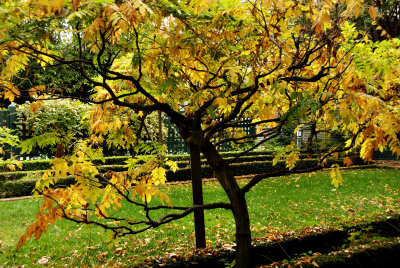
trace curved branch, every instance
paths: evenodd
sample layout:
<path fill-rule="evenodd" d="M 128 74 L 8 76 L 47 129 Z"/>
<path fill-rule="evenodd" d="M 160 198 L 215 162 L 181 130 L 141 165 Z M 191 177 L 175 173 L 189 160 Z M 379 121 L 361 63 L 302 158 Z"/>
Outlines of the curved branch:
<path fill-rule="evenodd" d="M 234 162 L 242 156 L 246 155 L 248 153 L 261 145 L 266 142 L 278 136 L 281 132 L 281 130 L 283 126 L 285 121 L 284 121 L 277 127 L 276 132 L 276 133 L 272 135 L 265 138 L 254 145 L 248 149 L 244 151 L 239 154 L 234 158 L 226 162 L 228 163 L 232 163 Z"/>
<path fill-rule="evenodd" d="M 247 184 L 240 189 L 240 192 L 243 194 L 247 193 L 250 189 L 263 180 L 268 178 L 277 177 L 290 174 L 296 174 L 307 173 L 315 171 L 322 169 L 322 166 L 318 165 L 314 167 L 314 168 L 302 170 L 285 170 L 285 169 L 262 174 L 255 175 Z"/>

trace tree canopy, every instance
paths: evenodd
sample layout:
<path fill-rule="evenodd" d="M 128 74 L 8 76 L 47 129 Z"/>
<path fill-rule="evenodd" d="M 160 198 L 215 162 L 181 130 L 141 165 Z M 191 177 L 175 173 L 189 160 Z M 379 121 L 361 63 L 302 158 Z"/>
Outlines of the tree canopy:
<path fill-rule="evenodd" d="M 400 43 L 399 39 L 388 39 L 374 44 L 366 33 L 358 30 L 351 22 L 364 11 L 363 0 L 288 1 L 282 0 L 248 1 L 200 0 L 196 1 L 132 0 L 39 0 L 23 1 L 2 1 L 0 33 L 1 64 L 0 95 L 11 101 L 25 92 L 37 100 L 32 109 L 45 100 L 70 97 L 98 105 L 90 120 L 92 134 L 89 139 L 80 141 L 73 154 L 52 160 L 54 165 L 37 184 L 37 189 L 46 197 L 35 222 L 29 226 L 18 245 L 23 245 L 29 236 L 39 238 L 49 224 L 58 219 L 65 218 L 81 223 L 96 224 L 110 230 L 109 242 L 117 237 L 144 231 L 185 216 L 197 210 L 219 208 L 231 209 L 236 222 L 237 262 L 238 267 L 247 267 L 249 260 L 251 238 L 245 194 L 255 185 L 266 177 L 289 172 L 305 172 L 297 167 L 300 153 L 295 144 L 288 145 L 283 151 L 277 152 L 275 160 L 286 159 L 288 170 L 256 176 L 240 188 L 229 166 L 217 151 L 218 145 L 227 141 L 238 144 L 250 143 L 243 155 L 280 134 L 285 124 L 309 124 L 314 126 L 315 132 L 340 133 L 346 138 L 346 142 L 323 152 L 317 156 L 321 167 L 328 157 L 358 151 L 365 161 L 372 160 L 374 150 L 382 150 L 387 147 L 400 156 L 400 143 L 398 137 L 400 130 L 399 89 Z M 174 170 L 177 166 L 165 156 L 165 146 L 156 142 L 144 144 L 140 136 L 130 131 L 124 116 L 115 118 L 115 114 L 123 114 L 126 109 L 134 111 L 142 118 L 153 111 L 159 111 L 178 127 L 181 136 L 191 149 L 192 154 L 201 152 L 229 198 L 229 203 L 204 204 L 191 207 L 173 207 L 167 196 L 160 191 L 157 185 L 165 183 L 165 164 Z M 50 84 L 33 86 L 29 89 L 17 87 L 20 75 L 34 60 L 45 69 L 59 66 L 85 79 L 90 87 L 85 94 L 70 96 L 64 94 L 67 89 Z M 128 172 L 101 174 L 91 160 L 102 157 L 102 153 L 96 145 L 108 137 L 122 146 L 151 154 L 134 156 L 127 164 Z M 119 209 L 122 199 L 145 210 L 147 216 L 142 220 L 115 218 L 109 208 Z M 77 183 L 69 188 L 53 190 L 48 187 L 61 176 L 74 175 Z M 245 126 L 257 126 L 256 135 L 246 136 L 239 121 L 244 118 L 253 119 Z M 150 207 L 151 198 L 157 197 L 169 203 L 163 206 Z M 172 210 L 158 219 L 151 212 L 159 209 Z M 63 53 L 62 46 L 76 46 L 76 53 Z M 368 11 L 373 21 L 379 17 L 373 5 Z M 334 185 L 340 183 L 340 174 L 335 171 L 332 175 Z M 115 220 L 112 224 L 105 223 L 102 218 Z M 351 165 L 351 159 L 347 156 L 344 161 Z M 61 40 L 53 40 L 56 32 Z M 62 76 L 55 75 L 62 82 Z"/>

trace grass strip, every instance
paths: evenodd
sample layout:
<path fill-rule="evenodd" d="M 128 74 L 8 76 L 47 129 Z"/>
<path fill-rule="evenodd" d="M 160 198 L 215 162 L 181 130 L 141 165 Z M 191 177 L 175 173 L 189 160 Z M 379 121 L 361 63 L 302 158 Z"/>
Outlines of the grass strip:
<path fill-rule="evenodd" d="M 262 181 L 247 194 L 253 238 L 272 237 L 276 235 L 311 226 L 339 226 L 344 222 L 355 222 L 361 219 L 368 219 L 376 214 L 388 212 L 400 213 L 400 171 L 396 170 L 364 169 L 366 170 L 347 170 L 343 172 L 344 184 L 337 189 L 332 186 L 329 172 L 318 172 L 307 174 L 273 178 Z M 91 265 L 108 266 L 130 266 L 140 263 L 149 258 L 177 256 L 186 258 L 194 248 L 193 218 L 188 217 L 142 234 L 121 239 L 120 244 L 109 249 L 103 241 L 104 231 L 98 228 L 79 225 L 66 221 L 61 221 L 49 227 L 47 233 L 38 240 L 29 241 L 19 252 L 15 252 L 15 245 L 28 224 L 32 222 L 41 204 L 41 200 L 32 199 L 0 203 L 0 235 L 1 245 L 0 266 L 10 267 L 22 265 L 33 266 L 45 257 L 49 257 L 48 264 L 55 267 L 61 267 L 65 264 L 73 266 Z M 230 211 L 214 210 L 205 212 L 207 240 L 207 246 L 214 248 L 230 248 L 234 239 L 234 222 Z M 176 206 L 191 204 L 191 184 L 177 184 L 162 187 L 164 191 Z M 208 182 L 204 184 L 204 202 L 226 202 L 227 198 L 216 182 Z M 144 212 L 125 205 L 115 215 L 124 215 L 139 219 L 144 216 Z M 239 182 L 244 185 L 246 179 Z M 158 204 L 158 200 L 154 200 L 154 205 Z"/>

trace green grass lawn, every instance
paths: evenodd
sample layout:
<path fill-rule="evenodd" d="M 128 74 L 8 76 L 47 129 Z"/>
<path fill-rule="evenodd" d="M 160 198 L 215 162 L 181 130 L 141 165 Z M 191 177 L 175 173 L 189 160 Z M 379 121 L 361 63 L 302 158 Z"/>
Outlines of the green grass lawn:
<path fill-rule="evenodd" d="M 277 232 L 286 232 L 309 226 L 325 225 L 334 226 L 343 222 L 369 218 L 376 214 L 387 212 L 400 213 L 400 171 L 380 169 L 343 170 L 344 184 L 335 189 L 330 182 L 330 173 L 321 172 L 268 179 L 263 181 L 251 190 L 247 195 L 254 238 L 261 238 Z M 75 265 L 79 266 L 86 265 L 131 265 L 139 262 L 148 257 L 174 254 L 183 255 L 194 249 L 193 215 L 154 230 L 121 239 L 120 244 L 109 249 L 103 241 L 104 231 L 97 227 L 79 225 L 66 221 L 60 221 L 50 227 L 45 235 L 38 240 L 30 240 L 19 252 L 15 251 L 16 243 L 28 224 L 32 222 L 41 204 L 41 199 L 30 199 L 26 200 L 0 202 L 0 266 L 9 267 L 24 265 L 28 266 L 36 265 L 39 261 L 48 262 L 50 266 Z M 219 209 L 205 212 L 208 241 L 209 247 L 217 247 L 234 242 L 234 222 L 230 211 Z M 168 185 L 164 189 L 174 205 L 191 205 L 191 184 Z M 204 184 L 204 202 L 228 201 L 217 182 L 208 182 Z M 139 218 L 143 213 L 130 206 L 124 206 L 118 213 Z M 241 185 L 247 180 L 240 180 Z"/>

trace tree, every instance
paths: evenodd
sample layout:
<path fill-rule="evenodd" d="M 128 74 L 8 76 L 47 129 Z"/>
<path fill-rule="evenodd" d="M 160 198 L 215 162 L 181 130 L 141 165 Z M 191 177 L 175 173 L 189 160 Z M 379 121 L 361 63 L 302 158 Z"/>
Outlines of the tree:
<path fill-rule="evenodd" d="M 14 154 L 11 148 L 18 145 L 20 141 L 19 140 L 18 136 L 14 135 L 12 130 L 4 126 L 0 128 L 0 162 L 6 164 L 7 168 L 11 170 L 15 170 L 17 165 L 21 169 L 22 165 L 19 161 L 15 160 Z M 11 156 L 9 160 L 5 159 L 6 160 L 3 160 L 3 156 L 7 154 L 7 153 Z"/>
<path fill-rule="evenodd" d="M 43 144 L 52 145 L 46 149 L 53 150 L 56 157 L 60 157 L 65 153 L 72 152 L 75 141 L 81 137 L 87 135 L 87 127 L 83 122 L 84 116 L 90 111 L 90 106 L 77 101 L 63 99 L 38 103 L 33 103 L 27 102 L 23 105 L 19 105 L 17 109 L 18 117 L 18 123 L 20 130 L 24 129 L 26 137 L 31 137 L 22 143 L 21 146 L 24 151 L 32 150 L 33 147 L 39 147 L 45 150 Z"/>
<path fill-rule="evenodd" d="M 20 104 L 34 100 L 29 93 L 29 89 L 36 86 L 46 86 L 58 91 L 58 95 L 62 93 L 65 96 L 88 98 L 92 92 L 90 85 L 79 73 L 74 73 L 70 72 L 70 67 L 65 65 L 50 65 L 46 66 L 33 59 L 28 59 L 25 68 L 14 75 L 12 79 L 13 84 L 22 90 L 20 95 L 15 96 L 14 102 Z M 63 53 L 63 55 L 70 55 L 70 57 L 77 56 L 75 52 L 79 49 L 72 42 L 62 41 L 62 31 L 58 32 L 51 32 L 48 38 L 52 40 L 51 45 L 52 49 Z M 11 102 L 7 99 L 1 99 L 0 107 L 7 107 Z M 90 72 L 88 69 L 88 75 L 96 75 Z M 41 87 L 37 88 L 40 90 Z"/>
<path fill-rule="evenodd" d="M 359 16 L 356 21 L 356 25 L 361 29 L 364 29 L 371 36 L 372 40 L 376 41 L 380 41 L 384 40 L 388 37 L 398 37 L 400 34 L 400 0 L 382 0 L 376 1 L 366 0 L 365 3 L 365 7 L 368 11 L 369 14 L 364 14 Z"/>
<path fill-rule="evenodd" d="M 143 114 L 141 118 L 131 110 L 126 108 L 118 109 L 114 106 L 107 106 L 105 111 L 99 111 L 99 107 L 91 105 L 85 104 L 79 101 L 62 98 L 50 101 L 28 102 L 18 106 L 17 110 L 18 118 L 18 125 L 21 130 L 24 129 L 25 135 L 21 144 L 22 152 L 30 151 L 34 148 L 48 149 L 54 153 L 47 157 L 59 157 L 66 153 L 69 154 L 81 139 L 89 136 L 89 128 L 95 129 L 106 125 L 111 122 L 126 121 L 125 128 L 120 127 L 118 131 L 113 131 L 103 130 L 103 135 L 107 135 L 107 139 L 96 147 L 103 149 L 103 154 L 106 155 L 110 152 L 121 150 L 125 153 L 131 148 L 127 145 L 133 141 L 127 141 L 125 137 L 133 136 L 122 134 L 125 132 L 134 133 L 141 136 L 143 141 L 155 139 L 159 134 L 158 118 L 155 113 L 151 114 Z M 166 132 L 165 126 L 161 131 Z M 21 138 L 23 133 L 19 133 Z"/>
<path fill-rule="evenodd" d="M 46 197 L 34 223 L 30 225 L 19 241 L 18 248 L 23 245 L 28 237 L 39 237 L 49 224 L 62 217 L 80 223 L 100 225 L 110 231 L 109 242 L 118 237 L 144 231 L 186 216 L 192 212 L 207 209 L 224 208 L 232 211 L 236 226 L 236 266 L 249 268 L 251 249 L 250 222 L 245 194 L 264 178 L 295 172 L 307 172 L 298 165 L 300 153 L 292 143 L 276 154 L 275 162 L 285 158 L 288 169 L 256 176 L 240 188 L 227 161 L 222 158 L 217 149 L 222 142 L 244 143 L 258 138 L 253 145 L 241 153 L 239 157 L 281 134 L 283 126 L 294 123 L 314 123 L 317 131 L 339 131 L 347 136 L 347 141 L 341 146 L 330 148 L 319 156 L 319 169 L 328 157 L 350 152 L 361 147 L 360 154 L 366 160 L 371 160 L 373 151 L 387 146 L 400 155 L 400 143 L 396 134 L 400 131 L 399 96 L 399 41 L 395 39 L 376 44 L 365 38 L 349 21 L 360 14 L 363 8 L 363 1 L 289 1 L 277 0 L 255 1 L 162 1 L 79 1 L 6 1 L 2 6 L 2 26 L 0 31 L 2 56 L 1 94 L 11 101 L 23 91 L 12 84 L 15 73 L 25 68 L 28 60 L 34 59 L 46 66 L 63 65 L 86 79 L 93 89 L 91 97 L 74 97 L 98 106 L 97 112 L 92 115 L 92 137 L 81 142 L 74 154 L 53 160 L 52 171 L 46 172 L 36 188 Z M 126 120 L 116 120 L 95 124 L 96 118 L 109 116 L 109 108 L 118 112 L 129 109 L 138 113 L 139 117 L 154 111 L 160 111 L 178 127 L 181 136 L 190 149 L 191 158 L 198 162 L 201 153 L 213 170 L 215 176 L 229 198 L 229 203 L 196 204 L 191 207 L 149 206 L 153 197 L 170 202 L 156 185 L 165 183 L 165 164 L 175 169 L 176 165 L 165 156 L 164 147 L 158 143 L 143 143 L 139 135 L 125 130 Z M 128 171 L 123 173 L 108 172 L 102 175 L 90 160 L 102 157 L 101 152 L 95 150 L 98 143 L 109 136 L 105 132 L 123 135 L 121 146 L 133 146 L 136 151 L 145 150 L 148 154 L 135 156 L 127 163 Z M 52 49 L 50 35 L 54 31 L 63 31 L 65 38 L 73 40 L 78 48 L 76 55 L 66 55 Z M 145 218 L 141 220 L 119 218 L 110 213 L 109 207 L 119 208 L 123 199 L 145 211 Z M 64 96 L 52 88 L 38 85 L 29 89 L 29 94 L 41 100 Z M 76 184 L 66 189 L 50 190 L 49 184 L 68 173 L 75 176 Z M 254 118 L 244 126 L 258 126 L 257 134 L 245 137 L 239 121 L 243 118 Z M 332 173 L 333 183 L 337 186 L 341 178 L 338 170 Z M 159 209 L 168 211 L 163 217 L 155 218 L 152 212 Z M 229 134 L 227 138 L 220 140 L 222 130 Z M 103 218 L 115 220 L 111 224 L 100 220 Z M 347 157 L 344 161 L 350 165 L 351 159 Z"/>

